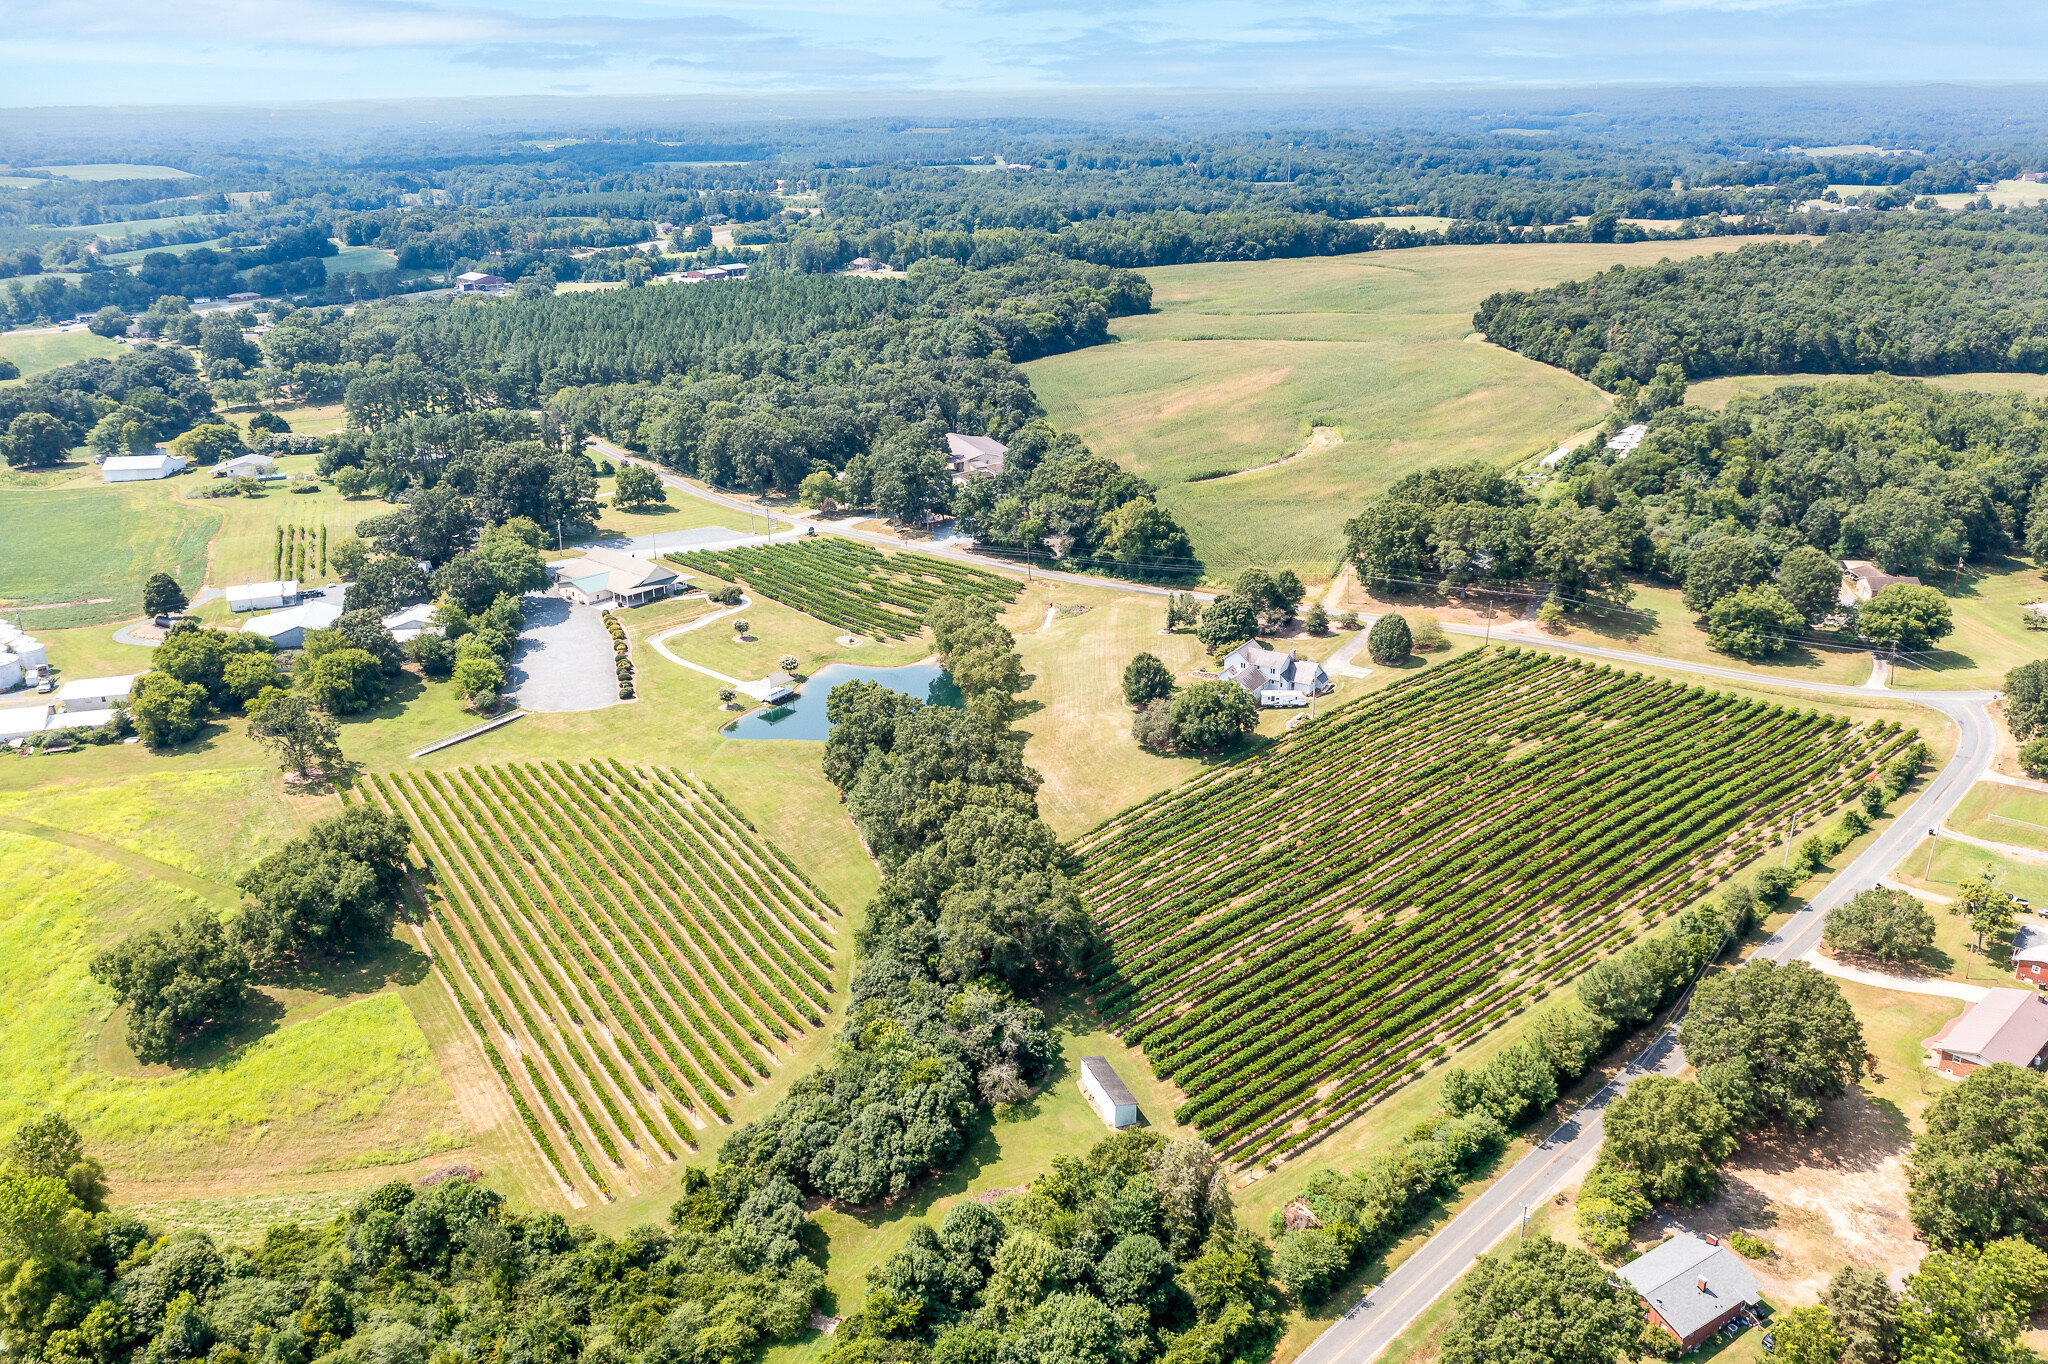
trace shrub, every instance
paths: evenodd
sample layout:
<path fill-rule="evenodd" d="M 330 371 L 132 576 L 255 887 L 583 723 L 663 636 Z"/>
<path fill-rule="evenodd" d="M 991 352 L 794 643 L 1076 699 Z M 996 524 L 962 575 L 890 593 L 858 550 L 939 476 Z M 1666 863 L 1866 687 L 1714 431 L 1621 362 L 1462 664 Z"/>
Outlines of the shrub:
<path fill-rule="evenodd" d="M 1356 611 L 1346 611 L 1339 619 L 1338 624 L 1341 629 L 1348 631 L 1357 631 L 1361 625 L 1361 619 Z"/>
<path fill-rule="evenodd" d="M 1582 1185 L 1575 1206 L 1575 1226 L 1580 1237 L 1602 1259 L 1614 1263 L 1629 1249 L 1631 1228 L 1650 1213 L 1651 1205 L 1634 1176 L 1606 1159 L 1604 1154 Z"/>
<path fill-rule="evenodd" d="M 2031 740 L 2022 746 L 2018 752 L 2019 761 L 2029 775 L 2038 779 L 2048 778 L 2048 735 Z"/>
<path fill-rule="evenodd" d="M 1381 616 L 1368 633 L 1366 646 L 1369 656 L 1376 662 L 1384 666 L 1395 665 L 1405 660 L 1412 651 L 1412 635 L 1407 622 L 1399 613 L 1390 612 Z"/>
<path fill-rule="evenodd" d="M 1197 751 L 1208 751 L 1232 745 L 1257 728 L 1259 713 L 1258 705 L 1243 688 L 1232 682 L 1212 681 L 1193 684 L 1171 702 L 1170 716 L 1175 747 Z"/>
<path fill-rule="evenodd" d="M 1435 652 L 1449 648 L 1451 642 L 1437 617 L 1432 613 L 1422 612 L 1415 615 L 1411 623 L 1413 649 L 1417 652 Z"/>
<path fill-rule="evenodd" d="M 1304 619 L 1305 628 L 1310 634 L 1319 635 L 1327 633 L 1331 625 L 1328 614 L 1321 604 L 1317 603 L 1310 608 Z"/>
<path fill-rule="evenodd" d="M 1782 903 L 1803 878 L 1786 868 L 1764 868 L 1757 873 L 1755 880 L 1756 897 L 1765 904 L 1774 907 Z"/>
<path fill-rule="evenodd" d="M 1773 1258 L 1776 1253 L 1775 1247 L 1766 1241 L 1738 1230 L 1729 1237 L 1729 1244 L 1746 1258 L 1757 1259 Z"/>

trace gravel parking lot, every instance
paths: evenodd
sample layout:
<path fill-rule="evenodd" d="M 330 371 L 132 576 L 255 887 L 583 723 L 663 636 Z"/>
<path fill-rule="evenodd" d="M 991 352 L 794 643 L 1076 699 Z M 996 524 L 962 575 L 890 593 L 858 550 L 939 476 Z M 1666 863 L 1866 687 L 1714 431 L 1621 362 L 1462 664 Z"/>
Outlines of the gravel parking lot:
<path fill-rule="evenodd" d="M 552 596 L 531 595 L 522 600 L 527 622 L 510 664 L 507 699 L 525 709 L 538 712 L 562 712 L 600 709 L 618 703 L 612 644 L 598 610 Z"/>

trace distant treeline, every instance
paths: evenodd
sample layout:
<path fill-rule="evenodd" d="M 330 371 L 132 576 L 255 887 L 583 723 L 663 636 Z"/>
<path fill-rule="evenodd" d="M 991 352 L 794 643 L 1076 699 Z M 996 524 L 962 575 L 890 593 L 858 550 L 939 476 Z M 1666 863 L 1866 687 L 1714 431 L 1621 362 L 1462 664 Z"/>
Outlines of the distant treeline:
<path fill-rule="evenodd" d="M 1623 377 L 1647 383 L 1660 365 L 1677 364 L 1689 378 L 1750 373 L 1886 371 L 1908 375 L 2048 367 L 2048 214 L 2038 210 L 1888 223 L 1887 230 L 1865 230 L 1854 220 L 1819 244 L 1770 243 L 1680 262 L 1611 270 L 1586 280 L 1493 295 L 1476 312 L 1473 325 L 1499 344 L 1611 387 Z"/>

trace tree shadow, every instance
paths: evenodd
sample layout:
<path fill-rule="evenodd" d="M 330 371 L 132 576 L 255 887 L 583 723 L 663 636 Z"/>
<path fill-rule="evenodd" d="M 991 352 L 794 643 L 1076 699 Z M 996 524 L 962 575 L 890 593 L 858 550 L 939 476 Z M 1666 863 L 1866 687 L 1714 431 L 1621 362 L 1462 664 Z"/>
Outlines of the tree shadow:
<path fill-rule="evenodd" d="M 340 998 L 362 997 L 390 987 L 421 984 L 428 976 L 430 968 L 426 955 L 414 944 L 394 934 L 376 944 L 331 958 L 316 958 L 294 963 L 266 975 L 263 984 L 283 989 Z"/>

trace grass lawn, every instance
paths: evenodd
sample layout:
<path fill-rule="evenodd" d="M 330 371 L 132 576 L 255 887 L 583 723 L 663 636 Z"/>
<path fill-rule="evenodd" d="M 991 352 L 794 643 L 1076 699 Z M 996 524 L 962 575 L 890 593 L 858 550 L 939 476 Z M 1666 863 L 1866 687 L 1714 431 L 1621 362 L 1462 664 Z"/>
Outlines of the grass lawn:
<path fill-rule="evenodd" d="M 1953 897 L 1962 881 L 1990 869 L 1998 886 L 2026 899 L 2038 908 L 2048 908 L 2048 867 L 2026 863 L 1982 847 L 1947 838 L 1937 840 L 1930 863 L 1929 840 L 1923 837 L 1892 875 L 1899 883 Z M 1947 916 L 1937 913 L 1938 920 Z"/>
<path fill-rule="evenodd" d="M 165 1189 L 213 1195 L 234 1192 L 252 1178 L 406 1162 L 467 1144 L 461 1122 L 413 1015 L 395 990 L 425 966 L 409 948 L 257 995 L 246 1021 L 170 1066 L 141 1066 L 124 1045 L 122 1020 L 86 968 L 95 950 L 194 907 L 217 907 L 235 872 L 299 827 L 270 770 L 245 767 L 134 772 L 114 783 L 58 758 L 15 761 L 10 768 L 36 768 L 37 784 L 0 792 L 0 998 L 10 1026 L 0 1032 L 0 1063 L 13 1078 L 0 1098 L 0 1128 L 49 1107 L 69 1113 L 107 1164 L 119 1198 Z"/>
<path fill-rule="evenodd" d="M 1719 411 L 1737 397 L 1764 394 L 1783 386 L 1822 384 L 1869 377 L 1856 374 L 1819 373 L 1815 374 L 1753 375 L 1725 376 L 1689 384 L 1686 402 Z M 2048 395 L 2048 375 L 2029 372 L 1976 372 L 1972 373 L 1912 377 L 1946 390 L 1961 392 L 2012 392 L 2034 400 Z"/>
<path fill-rule="evenodd" d="M 1617 263 L 1640 264 L 1732 246 L 1726 241 L 1589 246 L 1442 247 L 1313 259 L 1162 267 L 1144 272 L 1154 285 L 1154 313 L 1113 323 L 1120 345 L 1035 361 L 1025 368 L 1055 425 L 1078 432 L 1095 450 L 1161 485 L 1161 500 L 1185 526 L 1212 576 L 1226 578 L 1252 562 L 1325 577 L 1341 552 L 1341 526 L 1360 498 L 1423 466 L 1478 457 L 1507 465 L 1597 422 L 1609 402 L 1597 389 L 1567 373 L 1469 338 L 1473 311 L 1490 293 L 1580 278 Z M 1303 446 L 1313 424 L 1334 426 L 1344 443 L 1276 467 L 1207 482 L 1186 482 L 1191 475 L 1263 465 Z"/>
<path fill-rule="evenodd" d="M 715 526 L 744 532 L 748 530 L 748 515 L 668 488 L 669 501 L 627 510 L 612 507 L 611 501 L 615 480 L 611 475 L 598 478 L 600 524 L 591 535 L 571 544 L 623 536 L 658 535 L 662 533 Z M 759 516 L 754 519 L 754 530 L 760 530 Z"/>
<path fill-rule="evenodd" d="M 2022 604 L 2048 600 L 2048 580 L 2035 565 L 2008 557 L 1987 568 L 1967 567 L 1959 574 L 1941 574 L 1927 580 L 1948 598 L 1954 621 L 1954 632 L 1911 665 L 1894 669 L 1893 685 L 1904 689 L 2001 689 L 2006 672 L 2019 665 L 2048 655 L 2048 633 L 2028 628 Z"/>
<path fill-rule="evenodd" d="M 350 273 L 374 274 L 392 271 L 398 269 L 396 253 L 385 249 L 369 246 L 344 246 L 340 247 L 336 255 L 324 258 L 326 274 L 329 278 Z"/>
<path fill-rule="evenodd" d="M 225 242 L 226 238 L 214 238 L 207 241 L 160 246 L 106 254 L 101 257 L 104 263 L 117 266 L 131 266 L 140 265 L 148 254 L 165 253 L 181 256 L 199 247 L 218 248 Z"/>
<path fill-rule="evenodd" d="M 336 582 L 338 575 L 311 562 L 303 576 L 288 567 L 280 576 L 275 555 L 278 529 L 306 528 L 313 533 L 316 552 L 320 528 L 325 527 L 329 544 L 353 532 L 357 522 L 391 508 L 372 496 L 347 500 L 331 482 L 322 482 L 318 492 L 296 493 L 283 484 L 268 484 L 258 497 L 230 497 L 195 501 L 184 504 L 219 514 L 222 527 L 213 542 L 207 576 L 208 585 L 218 586 L 299 576 L 312 583 Z M 311 474 L 317 456 L 305 455 L 279 459 L 280 472 Z M 186 494 L 207 486 L 194 479 L 173 485 Z M 212 480 L 203 469 L 198 476 Z"/>
<path fill-rule="evenodd" d="M 2036 850 L 2048 856 L 2048 794 L 1989 781 L 1976 784 L 1947 821 L 1951 828 L 1976 837 Z"/>
<path fill-rule="evenodd" d="M 0 355 L 12 360 L 20 370 L 23 379 L 81 360 L 123 353 L 126 349 L 121 343 L 81 329 L 75 331 L 39 334 L 0 333 Z"/>
<path fill-rule="evenodd" d="M 96 163 L 88 164 L 31 167 L 27 169 L 44 171 L 56 176 L 83 181 L 135 180 L 173 180 L 196 177 L 190 172 L 162 165 L 126 163 Z"/>
<path fill-rule="evenodd" d="M 0 540 L 0 582 L 6 595 L 0 606 L 55 606 L 25 614 L 23 620 L 45 628 L 108 623 L 137 616 L 143 582 L 152 571 L 169 571 L 193 595 L 205 578 L 208 543 L 223 522 L 218 503 L 183 504 L 167 496 L 161 484 L 154 482 L 37 489 L 0 488 L 0 523 L 11 528 Z"/>
<path fill-rule="evenodd" d="M 1741 668 L 1798 681 L 1861 685 L 1871 674 L 1870 653 L 1860 648 L 1826 646 L 1827 637 L 1817 635 L 1815 645 L 1796 644 L 1769 659 L 1753 663 L 1717 651 L 1682 600 L 1682 589 L 1637 579 L 1630 582 L 1635 598 L 1625 607 L 1585 607 L 1569 615 L 1561 628 L 1547 637 L 1656 655 L 1677 662 Z M 1431 589 L 1407 591 L 1368 590 L 1353 577 L 1346 578 L 1343 607 L 1366 613 L 1396 610 L 1406 613 L 1429 611 L 1443 622 L 1478 627 L 1489 623 L 1510 643 L 1514 633 L 1534 635 L 1539 628 L 1521 618 L 1528 599 L 1484 596 L 1461 600 Z"/>

